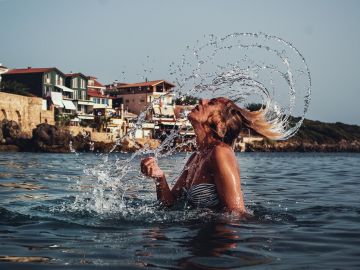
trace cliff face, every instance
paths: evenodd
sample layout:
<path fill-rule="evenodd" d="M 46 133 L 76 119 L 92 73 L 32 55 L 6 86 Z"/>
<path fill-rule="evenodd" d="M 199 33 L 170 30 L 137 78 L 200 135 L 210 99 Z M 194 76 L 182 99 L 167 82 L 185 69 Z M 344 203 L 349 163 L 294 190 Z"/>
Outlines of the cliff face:
<path fill-rule="evenodd" d="M 360 140 L 347 141 L 343 139 L 341 141 L 333 143 L 323 143 L 319 144 L 318 142 L 308 142 L 292 141 L 292 140 L 281 142 L 270 142 L 266 141 L 259 143 L 260 142 L 249 144 L 245 147 L 247 152 L 360 152 Z"/>
<path fill-rule="evenodd" d="M 262 142 L 256 142 L 247 145 L 246 151 L 254 152 L 255 151 L 280 152 L 290 152 L 294 151 L 301 152 L 360 152 L 360 126 L 354 125 L 349 125 L 341 123 L 326 123 L 305 119 L 297 134 L 288 140 L 276 142 L 265 140 Z"/>
<path fill-rule="evenodd" d="M 79 134 L 74 136 L 65 128 L 61 128 L 44 123 L 37 126 L 33 131 L 31 137 L 21 131 L 21 127 L 14 121 L 4 120 L 0 122 L 0 151 L 26 151 L 43 152 L 66 153 L 73 151 L 84 152 L 107 152 L 111 151 L 120 152 L 132 152 L 146 148 L 154 149 L 159 146 L 160 141 L 149 139 L 139 139 L 135 140 L 125 139 L 116 144 L 107 142 L 91 142 L 91 134 Z M 352 152 L 360 152 L 360 126 L 339 123 L 329 124 L 317 121 L 305 120 L 303 125 L 295 136 L 286 141 L 281 141 L 277 142 L 266 140 L 247 143 L 245 151 L 250 152 Z M 186 145 L 185 146 L 180 143 L 175 151 L 190 151 L 194 149 L 190 146 Z"/>
<path fill-rule="evenodd" d="M 91 134 L 82 134 L 80 133 L 75 136 L 71 135 L 68 129 L 55 126 L 44 123 L 37 126 L 32 132 L 32 136 L 30 137 L 22 133 L 19 125 L 14 121 L 2 120 L 4 121 L 0 121 L 0 151 L 28 151 L 37 152 L 60 153 L 68 153 L 73 151 L 82 152 L 110 152 L 110 150 L 117 152 L 119 151 L 126 152 L 132 152 L 146 147 L 154 150 L 160 143 L 158 140 L 144 139 L 133 140 L 125 139 L 120 142 L 115 146 L 115 143 L 97 142 L 91 142 Z"/>

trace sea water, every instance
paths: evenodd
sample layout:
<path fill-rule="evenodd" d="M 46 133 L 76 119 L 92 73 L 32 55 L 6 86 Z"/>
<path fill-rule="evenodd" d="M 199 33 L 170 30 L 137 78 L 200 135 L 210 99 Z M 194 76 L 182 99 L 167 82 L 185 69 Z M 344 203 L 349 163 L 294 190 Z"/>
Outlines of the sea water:
<path fill-rule="evenodd" d="M 245 218 L 216 213 L 206 209 L 191 209 L 185 204 L 179 204 L 173 209 L 163 209 L 156 202 L 155 185 L 151 180 L 138 177 L 136 172 L 127 174 L 122 180 L 128 191 L 119 190 L 117 209 L 106 210 L 106 201 L 91 200 L 92 205 L 76 202 L 77 198 L 92 199 L 84 194 L 90 192 L 96 199 L 96 185 L 100 185 L 97 178 L 83 172 L 99 165 L 104 156 L 93 154 L 62 154 L 0 153 L 0 269 L 63 269 L 66 265 L 73 269 L 97 269 L 101 268 L 120 269 L 235 269 L 243 267 L 250 269 L 360 269 L 360 201 L 359 197 L 360 183 L 360 154 L 334 153 L 237 153 L 245 202 L 250 216 Z M 172 184 L 189 156 L 185 153 L 179 153 L 158 161 Z M 139 168 L 139 157 L 131 158 L 131 154 L 113 153 L 107 157 L 110 164 L 120 160 L 129 160 L 133 168 Z M 116 194 L 111 193 L 110 200 L 115 200 Z M 34 262 L 20 262 L 27 259 Z"/>

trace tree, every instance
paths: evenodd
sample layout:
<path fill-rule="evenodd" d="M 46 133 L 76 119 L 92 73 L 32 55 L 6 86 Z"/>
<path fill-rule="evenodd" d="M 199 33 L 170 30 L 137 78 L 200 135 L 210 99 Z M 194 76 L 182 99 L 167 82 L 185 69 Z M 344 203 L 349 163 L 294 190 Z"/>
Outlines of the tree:
<path fill-rule="evenodd" d="M 34 96 L 30 93 L 29 92 L 29 88 L 27 87 L 23 84 L 16 81 L 1 81 L 0 86 L 1 91 L 4 92 L 21 95 L 26 96 Z"/>
<path fill-rule="evenodd" d="M 180 97 L 175 100 L 175 104 L 178 105 L 194 105 L 198 103 L 199 99 L 199 98 L 192 96 L 182 96 L 184 97 Z"/>
<path fill-rule="evenodd" d="M 257 111 L 261 109 L 261 108 L 265 108 L 266 107 L 259 103 L 249 103 L 251 104 L 247 104 L 245 108 L 249 110 L 250 111 Z"/>

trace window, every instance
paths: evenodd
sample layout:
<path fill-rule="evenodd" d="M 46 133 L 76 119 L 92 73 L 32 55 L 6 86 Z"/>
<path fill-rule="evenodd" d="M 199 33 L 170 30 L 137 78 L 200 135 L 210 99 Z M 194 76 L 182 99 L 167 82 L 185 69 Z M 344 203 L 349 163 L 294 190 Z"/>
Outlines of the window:
<path fill-rule="evenodd" d="M 45 73 L 47 74 L 44 74 L 44 83 L 46 84 L 50 84 L 51 82 L 50 78 L 50 74 L 49 73 Z"/>
<path fill-rule="evenodd" d="M 86 100 L 86 91 L 81 91 L 81 98 L 82 100 Z"/>
<path fill-rule="evenodd" d="M 74 98 L 76 101 L 78 98 L 78 91 L 74 91 L 73 99 Z"/>
<path fill-rule="evenodd" d="M 84 79 L 80 79 L 80 85 L 81 89 L 86 89 L 85 84 L 85 80 Z"/>
<path fill-rule="evenodd" d="M 72 79 L 72 88 L 78 88 L 78 80 L 76 77 Z"/>

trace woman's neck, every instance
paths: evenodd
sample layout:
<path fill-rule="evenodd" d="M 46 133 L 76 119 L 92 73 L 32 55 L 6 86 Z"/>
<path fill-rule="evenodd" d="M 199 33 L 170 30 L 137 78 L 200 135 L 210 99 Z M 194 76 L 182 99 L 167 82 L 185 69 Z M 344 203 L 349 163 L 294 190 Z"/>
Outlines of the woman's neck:
<path fill-rule="evenodd" d="M 198 136 L 196 137 L 196 141 L 198 146 L 198 150 L 203 150 L 218 144 L 219 142 L 218 140 L 213 138 L 213 137 L 209 135 L 204 135 L 206 136 Z"/>
<path fill-rule="evenodd" d="M 219 143 L 219 140 L 215 139 L 207 128 L 202 125 L 198 123 L 193 124 L 193 125 L 196 137 L 196 141 L 198 148 L 198 150 L 203 150 L 213 146 Z"/>

